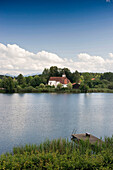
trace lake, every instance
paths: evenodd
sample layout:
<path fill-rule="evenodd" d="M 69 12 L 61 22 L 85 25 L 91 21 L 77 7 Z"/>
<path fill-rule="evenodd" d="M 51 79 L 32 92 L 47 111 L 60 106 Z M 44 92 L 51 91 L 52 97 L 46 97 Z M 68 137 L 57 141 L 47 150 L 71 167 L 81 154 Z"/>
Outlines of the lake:
<path fill-rule="evenodd" d="M 83 133 L 88 132 L 98 137 L 110 136 L 111 137 L 113 133 L 113 94 L 108 93 L 82 94 L 72 94 L 38 93 L 28 93 L 24 94 L 0 94 L 0 154 L 8 151 L 12 151 L 13 146 L 18 146 L 26 144 L 38 144 L 48 139 L 53 139 L 62 137 L 63 138 L 70 138 L 72 131 L 75 129 L 77 133 Z"/>

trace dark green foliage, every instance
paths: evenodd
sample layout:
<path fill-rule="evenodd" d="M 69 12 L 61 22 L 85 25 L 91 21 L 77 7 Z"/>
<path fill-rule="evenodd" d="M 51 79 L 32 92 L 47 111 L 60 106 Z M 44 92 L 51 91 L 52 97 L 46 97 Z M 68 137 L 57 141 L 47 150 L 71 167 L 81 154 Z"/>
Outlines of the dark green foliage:
<path fill-rule="evenodd" d="M 61 77 L 63 73 L 65 73 L 67 78 L 72 82 L 73 78 L 73 76 L 71 72 L 68 68 L 63 68 L 65 69 L 62 69 L 61 73 Z"/>
<path fill-rule="evenodd" d="M 104 79 L 109 80 L 107 81 L 113 82 L 113 73 L 109 72 L 105 73 L 104 73 L 101 78 Z"/>
<path fill-rule="evenodd" d="M 58 91 L 59 90 L 62 89 L 62 84 L 60 82 L 57 86 Z"/>
<path fill-rule="evenodd" d="M 33 76 L 33 80 L 32 78 L 30 85 L 31 83 L 31 86 L 35 87 L 40 85 L 41 81 L 40 77 L 37 75 L 34 77 Z"/>
<path fill-rule="evenodd" d="M 17 81 L 19 85 L 21 85 L 25 84 L 25 79 L 23 75 L 21 74 L 19 74 L 17 78 Z"/>
<path fill-rule="evenodd" d="M 50 74 L 50 70 L 45 68 L 43 72 L 42 71 L 42 75 L 48 76 Z"/>
<path fill-rule="evenodd" d="M 3 79 L 4 77 L 4 75 L 0 75 L 0 79 Z"/>
<path fill-rule="evenodd" d="M 100 145 L 94 144 L 96 145 L 92 145 L 87 141 L 82 141 L 78 142 L 68 141 L 68 139 L 59 139 L 50 141 L 48 140 L 45 142 L 37 146 L 38 145 L 27 145 L 19 147 L 17 147 L 13 149 L 13 153 L 2 154 L 0 157 L 0 169 L 16 169 L 14 170 L 23 169 L 68 169 L 66 170 L 73 169 L 81 169 L 85 170 L 94 169 L 112 169 L 113 167 L 113 137 L 109 138 L 105 138 L 105 142 L 104 142 Z"/>
<path fill-rule="evenodd" d="M 40 75 L 40 82 L 44 84 L 45 85 L 46 85 L 49 79 L 49 76 Z"/>
<path fill-rule="evenodd" d="M 42 82 L 39 86 L 41 88 L 45 88 L 45 86 Z"/>
<path fill-rule="evenodd" d="M 27 76 L 29 77 L 25 77 L 26 81 L 26 84 L 30 85 L 31 81 L 33 78 L 32 76 Z"/>
<path fill-rule="evenodd" d="M 2 82 L 3 86 L 4 89 L 5 87 L 5 91 L 9 93 L 15 92 L 14 91 L 14 82 L 12 78 L 11 77 L 7 77 L 9 78 L 4 77 Z"/>
<path fill-rule="evenodd" d="M 91 81 L 92 76 L 91 75 L 90 73 L 86 72 L 87 73 L 82 73 L 82 74 L 84 78 L 84 83 L 87 84 L 87 82 Z"/>
<path fill-rule="evenodd" d="M 76 70 L 73 74 L 72 82 L 79 83 L 80 79 L 80 73 Z"/>
<path fill-rule="evenodd" d="M 53 76 L 57 76 L 55 77 L 59 76 L 59 74 L 57 66 L 53 66 L 51 67 L 50 68 L 49 75 L 50 77 Z"/>
<path fill-rule="evenodd" d="M 72 88 L 72 84 L 70 83 L 67 84 L 67 89 L 71 90 Z"/>
<path fill-rule="evenodd" d="M 86 93 L 88 92 L 89 86 L 88 88 L 87 84 L 82 83 L 80 86 L 80 88 L 81 92 Z"/>
<path fill-rule="evenodd" d="M 109 89 L 113 89 L 113 83 L 110 83 L 108 86 Z"/>

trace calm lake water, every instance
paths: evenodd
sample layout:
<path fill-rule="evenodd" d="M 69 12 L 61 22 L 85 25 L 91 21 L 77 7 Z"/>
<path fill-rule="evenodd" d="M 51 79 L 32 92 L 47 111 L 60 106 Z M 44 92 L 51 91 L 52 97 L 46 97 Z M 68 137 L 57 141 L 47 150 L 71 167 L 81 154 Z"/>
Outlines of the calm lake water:
<path fill-rule="evenodd" d="M 42 142 L 47 139 L 61 138 L 70 138 L 72 132 L 75 128 L 77 131 L 77 133 L 83 133 L 87 131 L 94 135 L 98 137 L 112 136 L 113 132 L 113 94 L 106 93 L 88 94 L 50 94 L 44 93 L 36 94 L 38 93 L 33 93 L 29 94 L 0 94 L 0 154 L 7 151 L 12 151 L 12 147 L 27 144 L 38 144 Z"/>

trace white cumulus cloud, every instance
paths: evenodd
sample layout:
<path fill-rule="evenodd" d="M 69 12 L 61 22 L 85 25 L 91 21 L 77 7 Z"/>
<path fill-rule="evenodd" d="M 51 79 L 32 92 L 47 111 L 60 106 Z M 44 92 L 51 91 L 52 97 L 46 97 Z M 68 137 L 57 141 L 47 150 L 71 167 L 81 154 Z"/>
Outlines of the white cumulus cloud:
<path fill-rule="evenodd" d="M 44 51 L 39 52 L 36 54 L 28 51 L 22 48 L 15 44 L 11 45 L 9 44 L 5 45 L 1 43 L 0 44 L 0 74 L 4 74 L 8 73 L 13 75 L 17 75 L 21 73 L 25 75 L 28 74 L 36 73 L 40 73 L 42 72 L 44 68 L 49 68 L 52 66 L 56 66 L 62 68 L 66 67 L 73 71 L 77 70 L 81 72 L 87 72 L 85 71 L 92 72 L 103 72 L 112 71 L 113 73 L 113 53 L 109 53 L 109 57 L 106 59 L 102 58 L 104 57 L 98 56 L 90 55 L 86 53 L 82 53 L 78 54 L 77 59 L 77 61 L 74 61 L 74 60 L 70 58 L 71 59 L 66 58 L 62 58 L 57 55 L 56 54 Z"/>

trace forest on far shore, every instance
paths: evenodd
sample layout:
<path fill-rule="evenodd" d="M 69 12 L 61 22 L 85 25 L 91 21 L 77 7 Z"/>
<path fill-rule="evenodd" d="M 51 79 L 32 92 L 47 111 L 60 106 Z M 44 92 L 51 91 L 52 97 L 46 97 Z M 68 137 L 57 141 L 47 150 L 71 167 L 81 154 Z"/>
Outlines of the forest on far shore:
<path fill-rule="evenodd" d="M 76 70 L 76 71 L 72 73 L 68 68 L 58 68 L 57 66 L 53 66 L 48 69 L 46 67 L 43 71 L 42 74 L 37 75 L 29 76 L 26 77 L 21 74 L 20 73 L 17 77 L 13 77 L 0 75 L 0 92 L 10 93 L 14 93 L 14 92 L 18 93 L 33 92 L 73 92 L 77 93 L 84 92 L 113 92 L 113 74 L 112 72 L 100 73 L 93 73 L 87 72 L 81 73 Z M 48 83 L 50 77 L 61 77 L 63 73 L 65 73 L 67 78 L 71 81 L 70 82 L 65 89 L 63 86 L 62 88 L 62 84 L 58 84 L 57 88 L 56 88 L 53 86 L 49 86 Z M 78 89 L 74 89 L 72 83 L 76 83 L 81 85 L 80 86 Z"/>

